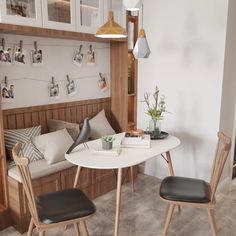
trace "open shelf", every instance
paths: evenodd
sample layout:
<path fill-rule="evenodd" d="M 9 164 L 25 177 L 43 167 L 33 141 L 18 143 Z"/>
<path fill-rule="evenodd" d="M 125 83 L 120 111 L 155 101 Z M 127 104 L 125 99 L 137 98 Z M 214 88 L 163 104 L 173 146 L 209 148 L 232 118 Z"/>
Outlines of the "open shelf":
<path fill-rule="evenodd" d="M 27 26 L 15 25 L 10 24 L 0 23 L 0 33 L 4 33 L 21 35 L 34 36 L 42 37 L 57 38 L 64 39 L 79 40 L 83 41 L 100 42 L 125 42 L 128 40 L 126 39 L 104 39 L 95 37 L 94 34 L 76 32 L 59 30 L 43 28 Z"/>

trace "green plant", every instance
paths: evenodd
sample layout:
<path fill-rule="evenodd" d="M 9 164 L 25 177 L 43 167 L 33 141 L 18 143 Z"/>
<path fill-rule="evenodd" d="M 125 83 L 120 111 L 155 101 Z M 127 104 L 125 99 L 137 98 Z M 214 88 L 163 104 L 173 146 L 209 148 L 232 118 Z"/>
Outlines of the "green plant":
<path fill-rule="evenodd" d="M 101 137 L 102 141 L 107 142 L 112 142 L 116 139 L 112 136 L 110 135 L 105 135 Z"/>
<path fill-rule="evenodd" d="M 146 114 L 150 116 L 154 120 L 162 120 L 163 118 L 163 113 L 167 112 L 166 109 L 165 101 L 165 97 L 162 95 L 163 96 L 159 96 L 159 89 L 157 85 L 153 94 L 154 104 L 151 105 L 150 102 L 150 93 L 147 93 L 147 91 L 144 95 L 144 100 L 141 102 L 145 102 L 148 108 Z"/>

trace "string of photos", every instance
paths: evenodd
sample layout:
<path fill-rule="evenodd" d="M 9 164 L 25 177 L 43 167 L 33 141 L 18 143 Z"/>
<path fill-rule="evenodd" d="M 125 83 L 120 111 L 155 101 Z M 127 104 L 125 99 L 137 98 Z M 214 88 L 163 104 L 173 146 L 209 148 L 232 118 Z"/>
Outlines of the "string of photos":
<path fill-rule="evenodd" d="M 0 48 L 0 65 L 18 65 L 22 66 L 26 65 L 27 57 L 30 57 L 30 62 L 32 66 L 39 66 L 43 65 L 43 50 L 39 48 L 38 47 L 37 41 L 34 41 L 34 48 L 30 50 L 29 56 L 27 53 L 27 50 L 25 49 L 23 44 L 23 40 L 20 40 L 19 44 L 15 46 L 13 51 L 11 47 L 5 47 L 5 40 L 6 39 L 2 38 Z M 86 62 L 84 62 L 85 58 L 85 54 L 83 51 L 83 45 L 79 45 L 81 46 L 77 49 L 76 48 L 72 59 L 74 65 L 79 66 L 77 67 L 82 67 L 83 63 L 89 66 L 94 66 L 96 61 L 95 58 L 95 50 L 94 50 L 92 45 L 89 45 L 89 48 L 86 53 Z"/>
<path fill-rule="evenodd" d="M 80 45 L 79 49 L 75 49 L 75 52 L 73 58 L 73 63 L 77 66 L 81 67 L 83 63 L 84 59 L 84 53 L 82 51 L 83 45 Z M 95 65 L 95 51 L 93 49 L 92 44 L 91 46 L 90 44 L 89 49 L 87 52 L 86 63 L 87 65 L 91 66 Z"/>
<path fill-rule="evenodd" d="M 78 86 L 76 82 L 77 79 L 73 79 L 68 75 L 66 75 L 66 80 L 60 81 L 55 81 L 54 77 L 53 76 L 50 82 L 49 81 L 48 90 L 49 98 L 53 100 L 56 100 L 60 98 L 60 93 L 61 91 L 60 84 L 62 81 L 63 87 L 66 88 L 62 91 L 65 91 L 67 96 L 71 97 L 77 94 L 78 92 Z M 0 89 L 2 102 L 5 103 L 14 102 L 15 96 L 14 90 L 15 86 L 13 83 L 8 83 L 8 78 L 9 77 L 5 76 L 4 81 L 1 85 Z M 108 90 L 109 89 L 109 85 L 106 77 L 105 74 L 104 74 L 100 72 L 99 74 L 98 81 L 98 88 L 100 92 L 104 92 Z M 40 80 L 38 81 L 40 81 L 48 83 L 48 81 Z M 88 78 L 88 77 L 89 76 L 85 77 L 84 78 Z M 79 79 L 83 79 L 83 78 L 79 78 Z M 31 80 L 35 80 L 37 79 L 33 79 Z"/>

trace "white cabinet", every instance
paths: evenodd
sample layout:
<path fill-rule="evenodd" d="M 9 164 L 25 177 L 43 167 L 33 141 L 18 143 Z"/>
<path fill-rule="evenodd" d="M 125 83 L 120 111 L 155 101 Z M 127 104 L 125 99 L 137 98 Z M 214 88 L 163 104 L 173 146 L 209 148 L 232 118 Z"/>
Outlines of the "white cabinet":
<path fill-rule="evenodd" d="M 104 17 L 104 0 L 76 0 L 76 5 L 77 31 L 80 32 L 91 33 L 95 33 L 98 29 L 104 22 L 103 15 Z"/>
<path fill-rule="evenodd" d="M 0 3 L 0 22 L 5 23 L 20 25 L 33 26 L 38 27 L 42 27 L 41 1 L 39 0 L 1 0 Z"/>
<path fill-rule="evenodd" d="M 114 18 L 117 23 L 126 28 L 126 13 L 121 0 L 0 0 L 0 22 L 18 25 L 22 25 L 39 27 L 69 31 L 74 31 L 94 34 L 102 24 L 103 25 L 107 21 L 109 9 L 114 11 Z"/>
<path fill-rule="evenodd" d="M 75 5 L 76 0 L 42 0 L 42 7 L 43 23 L 43 27 L 46 28 L 56 29 L 68 31 L 76 31 L 76 18 L 75 14 L 76 8 L 76 3 Z"/>

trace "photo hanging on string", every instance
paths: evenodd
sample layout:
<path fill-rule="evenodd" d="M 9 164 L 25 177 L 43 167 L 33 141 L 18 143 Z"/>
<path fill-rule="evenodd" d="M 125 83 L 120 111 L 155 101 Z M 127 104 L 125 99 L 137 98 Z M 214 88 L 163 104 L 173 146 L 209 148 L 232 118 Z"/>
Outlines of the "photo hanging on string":
<path fill-rule="evenodd" d="M 101 92 L 104 92 L 109 89 L 109 87 L 106 79 L 104 75 L 101 74 L 103 73 L 99 73 L 100 78 L 98 82 L 98 86 Z"/>
<path fill-rule="evenodd" d="M 49 95 L 50 99 L 55 100 L 59 99 L 59 84 L 51 83 L 50 82 L 49 89 Z"/>
<path fill-rule="evenodd" d="M 0 64 L 3 65 L 11 65 L 12 63 L 12 55 L 11 57 L 12 50 L 9 46 L 6 51 L 1 45 L 0 48 Z"/>
<path fill-rule="evenodd" d="M 77 66 L 81 67 L 83 62 L 83 58 L 84 54 L 82 52 L 82 46 L 81 44 L 79 49 L 80 50 L 76 49 L 73 57 L 73 63 Z"/>
<path fill-rule="evenodd" d="M 74 80 L 68 80 L 66 83 L 66 88 L 67 94 L 68 96 L 72 96 L 76 94 L 77 92 L 76 84 Z"/>
<path fill-rule="evenodd" d="M 90 45 L 89 50 L 87 53 L 87 65 L 91 66 L 95 65 L 95 52 L 92 47 L 92 45 Z"/>
<path fill-rule="evenodd" d="M 13 64 L 18 65 L 25 65 L 26 63 L 26 52 L 25 50 L 20 48 L 21 47 L 16 46 L 14 50 L 13 59 Z"/>
<path fill-rule="evenodd" d="M 42 51 L 41 49 L 37 50 L 33 49 L 32 51 L 31 49 L 31 62 L 33 66 L 41 66 L 43 63 L 43 58 Z"/>
<path fill-rule="evenodd" d="M 14 86 L 15 85 L 11 84 L 7 86 L 5 85 L 7 84 L 1 84 L 1 98 L 3 103 L 7 103 L 14 102 L 15 97 L 14 90 Z"/>

